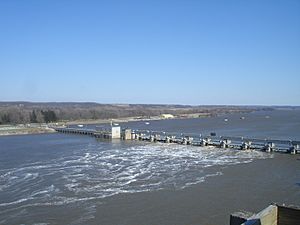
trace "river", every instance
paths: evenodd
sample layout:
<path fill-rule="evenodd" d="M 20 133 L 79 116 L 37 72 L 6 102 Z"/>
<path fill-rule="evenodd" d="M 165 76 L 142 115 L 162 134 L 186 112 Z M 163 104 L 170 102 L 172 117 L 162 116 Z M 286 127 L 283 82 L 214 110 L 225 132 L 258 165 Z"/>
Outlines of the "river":
<path fill-rule="evenodd" d="M 106 199 L 123 194 L 132 195 L 139 193 L 166 191 L 179 191 L 206 182 L 208 178 L 222 176 L 224 167 L 250 163 L 257 160 L 271 159 L 274 155 L 258 151 L 246 151 L 197 147 L 172 144 L 152 143 L 133 141 L 103 141 L 87 136 L 60 134 L 49 134 L 10 136 L 0 137 L 0 224 L 96 224 L 95 220 L 98 205 L 105 204 Z M 154 121 L 144 122 L 146 121 L 131 122 L 120 125 L 136 129 L 142 129 L 205 134 L 215 132 L 219 135 L 244 136 L 258 138 L 270 138 L 300 140 L 300 110 L 276 110 L 274 111 L 262 111 L 243 114 L 232 114 L 206 118 Z"/>

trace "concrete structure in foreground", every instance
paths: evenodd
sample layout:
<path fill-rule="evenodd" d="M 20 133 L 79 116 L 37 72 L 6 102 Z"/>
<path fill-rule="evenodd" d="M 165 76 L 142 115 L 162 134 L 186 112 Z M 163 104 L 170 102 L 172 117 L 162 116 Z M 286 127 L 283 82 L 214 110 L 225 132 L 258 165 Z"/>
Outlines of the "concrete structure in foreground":
<path fill-rule="evenodd" d="M 231 214 L 230 219 L 230 225 L 300 225 L 300 208 L 291 206 L 291 207 L 284 206 L 275 204 L 272 204 L 260 212 L 256 214 L 252 214 L 247 212 L 239 212 Z"/>

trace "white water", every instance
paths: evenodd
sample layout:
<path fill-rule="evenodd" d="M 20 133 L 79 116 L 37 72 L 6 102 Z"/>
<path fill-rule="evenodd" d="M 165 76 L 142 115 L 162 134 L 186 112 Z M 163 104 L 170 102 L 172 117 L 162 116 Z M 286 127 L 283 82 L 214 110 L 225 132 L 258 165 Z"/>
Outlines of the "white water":
<path fill-rule="evenodd" d="M 206 177 L 221 175 L 222 171 L 211 173 L 206 169 L 210 167 L 222 165 L 230 165 L 242 163 L 248 163 L 255 159 L 261 159 L 271 157 L 271 155 L 262 152 L 252 151 L 243 151 L 228 149 L 194 147 L 174 144 L 161 144 L 157 143 L 153 144 L 134 145 L 122 148 L 111 148 L 103 151 L 103 145 L 96 144 L 91 144 L 85 149 L 78 150 L 74 156 L 65 156 L 46 162 L 35 162 L 30 164 L 26 164 L 16 168 L 5 170 L 0 170 L 0 192 L 7 197 L 0 199 L 0 211 L 10 210 L 16 207 L 25 208 L 31 206 L 41 206 L 62 205 L 79 202 L 84 202 L 96 199 L 100 199 L 120 193 L 130 193 L 150 191 L 165 189 L 182 189 L 195 184 L 200 183 L 205 181 Z"/>

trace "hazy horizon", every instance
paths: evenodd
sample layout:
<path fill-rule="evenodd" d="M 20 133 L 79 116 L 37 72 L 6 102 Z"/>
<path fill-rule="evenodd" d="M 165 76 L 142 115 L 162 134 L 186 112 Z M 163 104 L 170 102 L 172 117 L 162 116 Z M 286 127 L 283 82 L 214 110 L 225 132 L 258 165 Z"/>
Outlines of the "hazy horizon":
<path fill-rule="evenodd" d="M 173 106 L 171 105 L 188 106 L 237 106 L 248 107 L 246 106 L 253 107 L 300 107 L 300 105 L 274 105 L 254 104 L 250 105 L 242 104 L 179 104 L 173 103 L 175 104 L 165 103 L 125 103 L 117 103 L 119 102 L 113 103 L 94 102 L 92 101 L 30 101 L 22 100 L 18 101 L 0 101 L 0 103 L 21 103 L 40 104 L 52 104 L 50 103 L 59 104 L 69 103 L 74 104 L 89 104 L 118 105 L 164 105 L 168 105 Z"/>

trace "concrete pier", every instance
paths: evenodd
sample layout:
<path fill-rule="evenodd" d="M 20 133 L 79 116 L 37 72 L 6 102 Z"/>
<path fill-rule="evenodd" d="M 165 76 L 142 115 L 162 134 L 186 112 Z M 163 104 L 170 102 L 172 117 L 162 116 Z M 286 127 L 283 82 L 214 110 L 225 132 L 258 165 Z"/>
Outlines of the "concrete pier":
<path fill-rule="evenodd" d="M 165 143 L 170 143 L 171 138 L 168 136 L 166 136 L 165 141 Z"/>
<path fill-rule="evenodd" d="M 263 149 L 265 151 L 269 153 L 275 150 L 275 144 L 273 142 L 270 142 L 266 143 Z"/>
<path fill-rule="evenodd" d="M 211 139 L 209 138 L 204 138 L 200 140 L 200 146 L 204 147 L 210 145 L 211 143 Z"/>
<path fill-rule="evenodd" d="M 241 150 L 247 150 L 251 149 L 251 146 L 252 142 L 250 141 L 244 141 L 241 146 Z"/>
<path fill-rule="evenodd" d="M 231 140 L 227 139 L 221 139 L 220 144 L 220 148 L 229 148 L 231 143 Z"/>
<path fill-rule="evenodd" d="M 289 148 L 288 152 L 291 154 L 297 154 L 299 151 L 299 145 L 293 145 Z"/>
<path fill-rule="evenodd" d="M 111 138 L 114 139 L 120 139 L 121 137 L 121 127 L 119 126 L 112 126 L 111 129 Z"/>

